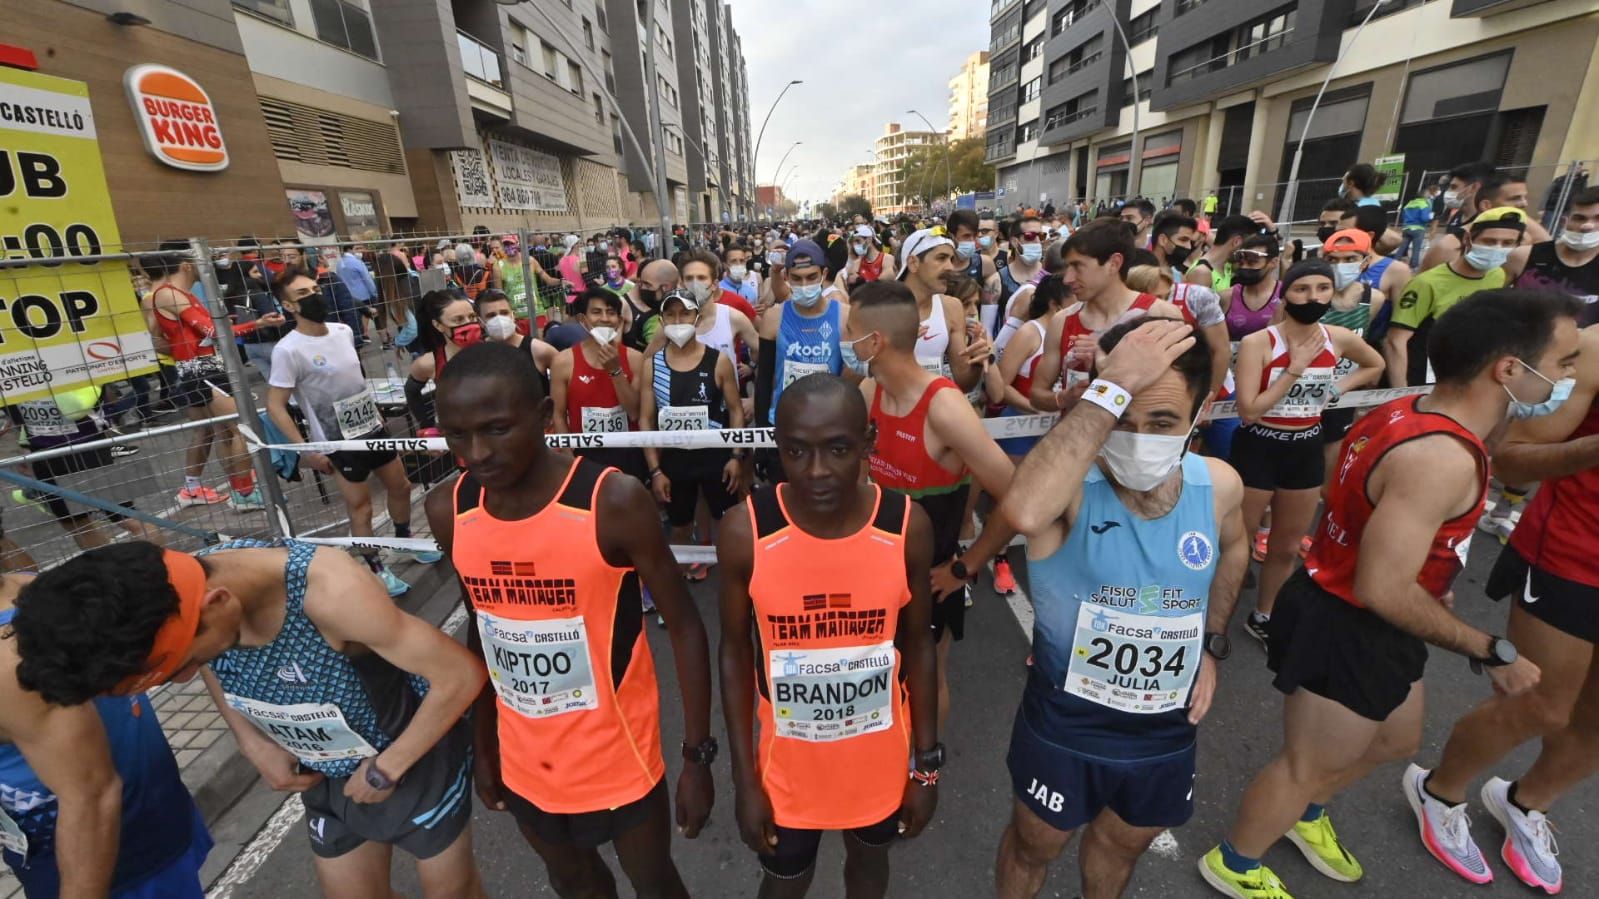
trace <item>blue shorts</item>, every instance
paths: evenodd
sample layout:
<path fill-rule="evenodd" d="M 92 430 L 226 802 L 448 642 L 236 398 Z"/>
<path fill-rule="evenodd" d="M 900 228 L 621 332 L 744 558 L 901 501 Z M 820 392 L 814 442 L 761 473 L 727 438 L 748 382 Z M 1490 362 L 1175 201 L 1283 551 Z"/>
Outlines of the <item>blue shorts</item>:
<path fill-rule="evenodd" d="M 192 838 L 188 850 L 164 868 L 135 886 L 113 892 L 110 899 L 204 899 L 205 891 L 201 881 L 201 870 L 214 844 L 199 810 L 196 806 L 192 811 Z"/>
<path fill-rule="evenodd" d="M 1018 710 L 1007 759 L 1016 797 L 1045 823 L 1062 832 L 1072 831 L 1092 821 L 1107 808 L 1133 827 L 1178 827 L 1192 817 L 1196 745 L 1155 759 L 1126 762 L 1094 760 L 1076 754 L 1041 735 L 1027 719 L 1025 707 Z"/>

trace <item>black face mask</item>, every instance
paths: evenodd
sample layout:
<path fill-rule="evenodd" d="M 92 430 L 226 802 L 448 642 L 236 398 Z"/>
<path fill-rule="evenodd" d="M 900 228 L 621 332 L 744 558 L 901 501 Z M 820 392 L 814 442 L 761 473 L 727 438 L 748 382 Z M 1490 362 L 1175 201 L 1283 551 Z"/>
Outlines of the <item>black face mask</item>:
<path fill-rule="evenodd" d="M 661 302 L 661 291 L 645 289 L 641 286 L 638 289 L 638 294 L 641 300 L 649 307 L 653 309 L 658 309 Z"/>
<path fill-rule="evenodd" d="M 316 323 L 325 323 L 329 310 L 325 297 L 319 293 L 312 293 L 300 299 L 296 315 Z"/>
<path fill-rule="evenodd" d="M 1264 279 L 1266 272 L 1265 268 L 1259 269 L 1235 268 L 1232 275 L 1233 282 L 1244 286 L 1252 286 L 1259 283 Z"/>
<path fill-rule="evenodd" d="M 1336 232 L 1337 227 L 1333 225 L 1323 225 L 1317 229 L 1316 234 L 1318 242 L 1324 243 Z"/>
<path fill-rule="evenodd" d="M 1193 247 L 1187 247 L 1174 245 L 1166 254 L 1167 260 L 1171 265 L 1181 267 L 1193 251 Z"/>
<path fill-rule="evenodd" d="M 1312 302 L 1302 303 L 1284 303 L 1285 314 L 1289 317 L 1300 324 L 1310 324 L 1318 322 L 1330 309 L 1330 303 Z"/>

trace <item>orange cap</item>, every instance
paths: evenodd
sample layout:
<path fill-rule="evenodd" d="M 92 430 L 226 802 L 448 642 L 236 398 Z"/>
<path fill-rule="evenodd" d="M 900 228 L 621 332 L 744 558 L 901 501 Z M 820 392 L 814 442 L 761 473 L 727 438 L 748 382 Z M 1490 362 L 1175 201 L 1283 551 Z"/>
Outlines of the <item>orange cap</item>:
<path fill-rule="evenodd" d="M 178 595 L 179 605 L 177 613 L 166 620 L 156 634 L 144 671 L 124 678 L 112 692 L 121 695 L 137 694 L 168 680 L 186 663 L 197 633 L 202 602 L 206 591 L 206 575 L 198 560 L 187 554 L 166 549 L 163 559 L 168 575 L 168 580 Z"/>
<path fill-rule="evenodd" d="M 1335 232 L 1327 238 L 1323 245 L 1323 252 L 1328 254 L 1336 252 L 1350 252 L 1369 253 L 1371 249 L 1371 237 L 1367 232 L 1356 229 L 1344 229 Z"/>

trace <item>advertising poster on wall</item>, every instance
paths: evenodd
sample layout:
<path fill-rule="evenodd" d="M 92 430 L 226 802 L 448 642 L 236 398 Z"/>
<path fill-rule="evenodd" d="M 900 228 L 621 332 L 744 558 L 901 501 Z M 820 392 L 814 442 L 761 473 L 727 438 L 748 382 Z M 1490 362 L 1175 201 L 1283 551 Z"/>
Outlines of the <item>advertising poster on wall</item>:
<path fill-rule="evenodd" d="M 299 240 L 306 244 L 329 244 L 335 242 L 335 225 L 325 191 L 290 188 L 285 191 Z"/>
<path fill-rule="evenodd" d="M 463 207 L 491 207 L 495 205 L 495 199 L 491 187 L 483 153 L 478 149 L 452 150 L 450 156 L 458 202 Z"/>
<path fill-rule="evenodd" d="M 558 157 L 544 152 L 490 138 L 488 145 L 493 162 L 498 190 L 499 206 L 503 208 L 549 212 L 566 212 L 568 208 L 565 186 Z"/>
<path fill-rule="evenodd" d="M 382 234 L 382 221 L 377 202 L 373 194 L 369 192 L 341 190 L 339 196 L 344 222 L 344 232 L 350 239 L 366 241 L 379 239 Z"/>

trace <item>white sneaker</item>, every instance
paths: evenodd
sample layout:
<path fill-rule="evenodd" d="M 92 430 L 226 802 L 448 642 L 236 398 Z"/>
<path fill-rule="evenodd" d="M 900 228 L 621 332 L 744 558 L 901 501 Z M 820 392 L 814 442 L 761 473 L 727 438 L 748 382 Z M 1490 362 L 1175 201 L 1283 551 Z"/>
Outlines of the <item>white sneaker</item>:
<path fill-rule="evenodd" d="M 1423 785 L 1431 771 L 1411 763 L 1402 777 L 1402 790 L 1416 817 L 1421 840 L 1425 849 L 1449 869 L 1475 885 L 1493 882 L 1493 874 L 1471 836 L 1465 802 L 1451 806 L 1429 795 Z"/>
<path fill-rule="evenodd" d="M 1514 874 L 1526 885 L 1552 895 L 1559 893 L 1563 885 L 1562 870 L 1557 857 L 1559 852 L 1549 820 L 1539 811 L 1522 812 L 1509 798 L 1510 782 L 1494 776 L 1482 787 L 1481 796 L 1487 809 L 1507 834 L 1501 849 L 1501 857 Z"/>

